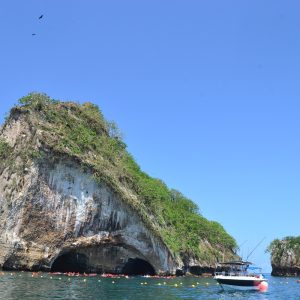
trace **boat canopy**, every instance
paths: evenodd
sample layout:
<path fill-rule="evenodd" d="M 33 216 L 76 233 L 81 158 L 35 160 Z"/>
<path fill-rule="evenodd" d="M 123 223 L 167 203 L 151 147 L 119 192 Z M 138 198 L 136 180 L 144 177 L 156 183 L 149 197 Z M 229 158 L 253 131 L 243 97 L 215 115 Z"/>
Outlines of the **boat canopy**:
<path fill-rule="evenodd" d="M 241 266 L 242 265 L 253 265 L 253 263 L 246 261 L 231 261 L 227 262 L 223 262 L 219 264 L 226 265 L 237 265 Z"/>
<path fill-rule="evenodd" d="M 260 270 L 263 268 L 256 266 L 251 266 L 247 269 L 252 270 Z"/>

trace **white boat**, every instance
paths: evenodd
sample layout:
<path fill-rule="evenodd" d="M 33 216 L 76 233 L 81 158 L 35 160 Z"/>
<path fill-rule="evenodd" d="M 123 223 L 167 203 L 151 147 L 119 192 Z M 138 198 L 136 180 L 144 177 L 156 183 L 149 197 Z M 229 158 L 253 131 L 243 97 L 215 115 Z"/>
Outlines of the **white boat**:
<path fill-rule="evenodd" d="M 229 262 L 221 263 L 221 267 L 225 270 L 224 271 L 215 273 L 214 278 L 221 286 L 224 290 L 226 288 L 244 290 L 256 290 L 265 291 L 268 287 L 267 279 L 261 274 L 261 268 L 255 267 L 250 267 L 253 263 L 246 261 L 231 261 Z M 256 271 L 259 270 L 259 272 Z"/>

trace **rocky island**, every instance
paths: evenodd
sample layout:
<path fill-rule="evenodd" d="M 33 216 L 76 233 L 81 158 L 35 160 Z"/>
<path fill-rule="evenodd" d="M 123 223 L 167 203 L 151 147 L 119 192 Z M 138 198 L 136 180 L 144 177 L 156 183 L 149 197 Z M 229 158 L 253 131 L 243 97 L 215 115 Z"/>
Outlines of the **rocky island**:
<path fill-rule="evenodd" d="M 67 272 L 103 272 L 133 274 L 181 274 L 187 271 L 195 274 L 212 273 L 218 261 L 236 258 L 236 242 L 218 222 L 206 220 L 199 212 L 197 205 L 176 190 L 170 189 L 161 180 L 150 177 L 140 168 L 127 150 L 115 123 L 106 121 L 98 107 L 91 103 L 78 104 L 73 102 L 63 102 L 52 99 L 44 94 L 32 93 L 20 99 L 18 105 L 12 108 L 0 131 L 0 267 L 6 270 L 37 270 Z"/>
<path fill-rule="evenodd" d="M 300 276 L 300 236 L 294 237 L 289 236 L 282 239 L 275 239 L 269 246 L 267 250 L 271 255 L 271 259 L 272 271 L 271 275 L 276 276 Z"/>

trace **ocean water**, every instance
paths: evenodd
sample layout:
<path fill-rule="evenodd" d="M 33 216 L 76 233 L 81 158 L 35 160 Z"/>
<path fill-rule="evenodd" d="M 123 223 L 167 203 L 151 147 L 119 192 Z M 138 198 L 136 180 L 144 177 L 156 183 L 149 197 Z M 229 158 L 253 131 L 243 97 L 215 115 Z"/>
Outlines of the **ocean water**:
<path fill-rule="evenodd" d="M 85 299 L 140 299 L 144 300 L 149 299 L 256 299 L 260 300 L 273 299 L 287 300 L 300 299 L 300 283 L 296 283 L 300 278 L 275 277 L 267 276 L 269 283 L 269 287 L 267 292 L 252 291 L 224 291 L 212 278 L 185 277 L 169 278 L 171 279 L 159 278 L 132 277 L 128 278 L 102 278 L 101 276 L 89 277 L 69 277 L 62 275 L 56 275 L 44 273 L 39 273 L 33 276 L 31 272 L 0 272 L 0 299 L 10 300 L 21 299 Z"/>

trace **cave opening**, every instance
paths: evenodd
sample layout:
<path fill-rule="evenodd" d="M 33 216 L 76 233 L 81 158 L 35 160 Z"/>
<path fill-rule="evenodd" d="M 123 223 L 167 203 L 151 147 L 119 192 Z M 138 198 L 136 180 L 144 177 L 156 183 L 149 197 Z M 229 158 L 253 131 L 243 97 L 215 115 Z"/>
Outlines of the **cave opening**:
<path fill-rule="evenodd" d="M 87 257 L 83 254 L 78 253 L 74 252 L 68 252 L 56 258 L 51 267 L 51 272 L 78 272 L 80 273 L 89 272 L 88 267 L 88 261 Z"/>
<path fill-rule="evenodd" d="M 156 274 L 154 269 L 152 265 L 148 262 L 142 259 L 136 258 L 129 258 L 122 270 L 122 273 L 128 275 L 154 275 Z"/>

